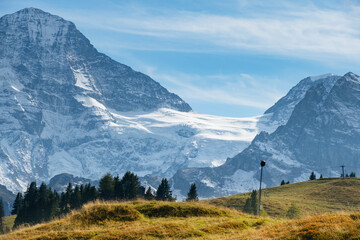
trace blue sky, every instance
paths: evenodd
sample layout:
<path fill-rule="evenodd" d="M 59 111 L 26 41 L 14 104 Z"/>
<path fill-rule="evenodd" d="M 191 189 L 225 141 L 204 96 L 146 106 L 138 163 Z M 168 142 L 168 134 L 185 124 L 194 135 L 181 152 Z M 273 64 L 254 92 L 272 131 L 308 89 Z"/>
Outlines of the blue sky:
<path fill-rule="evenodd" d="M 342 75 L 350 71 L 360 74 L 360 1 L 346 0 L 342 1 L 272 0 L 265 1 L 247 0 L 226 0 L 222 1 L 202 0 L 159 0 L 127 1 L 117 0 L 35 1 L 0 0 L 0 15 L 11 13 L 26 7 L 36 7 L 62 17 L 75 23 L 78 28 L 98 50 L 127 65 L 150 76 L 171 91 L 177 94 L 190 104 L 195 111 L 215 115 L 241 117 L 259 115 L 272 105 L 293 86 L 305 77 L 330 73 Z"/>

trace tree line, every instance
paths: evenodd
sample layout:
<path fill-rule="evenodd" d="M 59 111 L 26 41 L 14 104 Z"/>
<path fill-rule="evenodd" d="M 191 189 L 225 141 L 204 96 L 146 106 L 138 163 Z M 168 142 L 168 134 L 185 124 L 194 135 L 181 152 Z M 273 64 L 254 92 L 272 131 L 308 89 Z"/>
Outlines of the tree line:
<path fill-rule="evenodd" d="M 60 194 L 53 190 L 44 183 L 37 187 L 36 182 L 32 182 L 24 194 L 18 193 L 14 202 L 11 214 L 17 214 L 13 228 L 25 223 L 32 225 L 37 223 L 44 222 L 68 213 L 74 209 L 78 209 L 84 204 L 91 201 L 100 200 L 132 200 L 140 198 L 147 200 L 176 201 L 176 198 L 172 196 L 172 192 L 167 179 L 163 178 L 156 191 L 153 191 L 150 187 L 146 190 L 140 183 L 138 176 L 128 170 L 121 179 L 117 176 L 112 176 L 111 174 L 107 174 L 100 179 L 98 189 L 89 183 L 75 186 L 69 183 L 65 191 Z M 198 196 L 195 184 L 191 184 L 186 201 L 198 201 Z"/>
<path fill-rule="evenodd" d="M 347 178 L 349 177 L 354 178 L 356 177 L 356 173 L 355 172 L 351 172 L 350 175 L 347 173 L 346 172 L 345 176 L 342 174 L 340 176 L 341 178 L 346 177 Z M 309 180 L 316 180 L 317 178 L 315 173 L 313 172 L 312 171 L 309 177 Z M 323 175 L 321 173 L 319 179 L 323 179 Z"/>

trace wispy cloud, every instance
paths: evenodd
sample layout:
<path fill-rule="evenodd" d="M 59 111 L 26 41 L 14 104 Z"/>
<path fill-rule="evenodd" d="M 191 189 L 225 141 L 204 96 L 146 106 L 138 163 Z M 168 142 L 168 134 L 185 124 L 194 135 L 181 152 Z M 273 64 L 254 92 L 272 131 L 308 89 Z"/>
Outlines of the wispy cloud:
<path fill-rule="evenodd" d="M 147 73 L 149 75 L 166 86 L 172 91 L 180 94 L 182 98 L 189 102 L 199 101 L 208 103 L 227 104 L 237 106 L 242 106 L 251 107 L 264 110 L 274 104 L 284 93 L 278 89 L 277 82 L 273 81 L 274 84 L 266 85 L 263 84 L 264 79 L 257 79 L 261 77 L 253 77 L 247 74 L 229 75 L 210 75 L 204 76 L 179 73 L 166 74 L 157 72 L 155 68 L 148 68 Z"/>
<path fill-rule="evenodd" d="M 169 10 L 157 15 L 153 13 L 151 9 L 144 9 L 135 13 L 122 15 L 97 14 L 95 18 L 77 13 L 72 19 L 92 27 L 110 31 L 153 38 L 163 39 L 168 42 L 173 42 L 172 48 L 165 47 L 165 49 L 175 50 L 174 46 L 183 47 L 185 42 L 193 42 L 193 47 L 186 45 L 190 50 L 198 51 L 198 45 L 205 44 L 210 52 L 219 47 L 225 51 L 238 50 L 269 54 L 276 54 L 288 56 L 319 58 L 337 57 L 342 56 L 360 61 L 360 7 L 352 6 L 345 10 L 321 9 L 315 7 L 299 8 L 296 4 L 292 9 L 290 4 L 286 9 L 276 11 L 272 14 L 259 12 L 255 15 L 243 16 L 233 16 L 194 12 Z M 131 47 L 138 48 L 149 48 L 154 47 L 157 51 L 159 46 L 153 46 L 139 42 Z"/>

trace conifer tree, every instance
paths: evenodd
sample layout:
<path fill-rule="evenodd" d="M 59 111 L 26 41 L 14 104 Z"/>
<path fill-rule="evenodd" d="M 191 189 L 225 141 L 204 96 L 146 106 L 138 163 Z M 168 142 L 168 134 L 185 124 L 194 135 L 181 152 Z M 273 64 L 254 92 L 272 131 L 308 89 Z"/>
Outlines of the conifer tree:
<path fill-rule="evenodd" d="M 321 174 L 319 178 L 319 179 L 323 179 L 323 175 Z"/>
<path fill-rule="evenodd" d="M 280 185 L 285 185 L 286 184 L 284 180 L 282 180 Z"/>
<path fill-rule="evenodd" d="M 350 177 L 356 177 L 356 176 L 355 172 L 351 172 Z"/>
<path fill-rule="evenodd" d="M 286 184 L 290 184 L 290 181 L 287 181 Z"/>
<path fill-rule="evenodd" d="M 156 200 L 169 201 L 173 201 L 176 199 L 172 197 L 172 191 L 170 189 L 170 185 L 169 187 L 168 180 L 165 178 L 163 178 L 160 185 L 159 186 L 156 193 Z"/>
<path fill-rule="evenodd" d="M 187 195 L 188 196 L 186 200 L 189 201 L 198 201 L 198 196 L 196 186 L 194 182 L 193 184 L 191 184 L 189 191 Z"/>
<path fill-rule="evenodd" d="M 19 209 L 21 209 L 23 204 L 23 198 L 22 193 L 19 192 L 17 195 L 13 204 L 13 208 L 11 212 L 12 215 L 18 214 Z"/>
<path fill-rule="evenodd" d="M 108 200 L 113 199 L 114 195 L 114 179 L 109 173 L 100 179 L 99 186 L 99 197 L 104 200 Z"/>
<path fill-rule="evenodd" d="M 95 186 L 91 186 L 90 182 L 89 184 L 88 182 L 84 187 L 80 187 L 80 190 L 81 194 L 82 204 L 92 201 L 94 201 L 97 197 L 97 191 Z M 84 190 L 81 190 L 82 189 Z"/>
<path fill-rule="evenodd" d="M 250 197 L 247 199 L 243 209 L 244 212 L 251 214 L 257 214 L 257 208 L 258 202 L 257 191 L 255 190 L 253 190 Z"/>
<path fill-rule="evenodd" d="M 114 195 L 115 199 L 122 200 L 120 199 L 124 199 L 124 193 L 122 184 L 119 178 L 119 176 L 115 176 L 117 177 L 114 177 Z"/>
<path fill-rule="evenodd" d="M 312 172 L 309 178 L 309 180 L 315 180 L 316 178 L 316 176 L 314 172 Z"/>
<path fill-rule="evenodd" d="M 81 207 L 81 204 L 82 202 L 80 189 L 78 185 L 76 185 L 70 197 L 70 203 L 71 209 L 77 209 Z"/>
<path fill-rule="evenodd" d="M 31 182 L 29 187 L 25 194 L 24 199 L 24 206 L 23 211 L 19 211 L 19 215 L 20 215 L 23 222 L 24 223 L 30 223 L 32 224 L 37 222 L 37 210 L 36 208 L 39 197 L 39 192 L 36 185 L 36 182 Z"/>
<path fill-rule="evenodd" d="M 152 192 L 151 187 L 148 187 L 148 188 L 144 196 L 145 200 L 149 200 L 150 201 L 155 199 L 155 197 Z"/>
<path fill-rule="evenodd" d="M 123 195 L 123 199 L 130 200 L 135 199 L 139 197 L 141 192 L 141 186 L 139 180 L 139 178 L 133 173 L 129 171 L 127 172 L 126 172 L 120 182 L 120 184 L 122 188 Z"/>
<path fill-rule="evenodd" d="M 40 221 L 41 219 L 45 219 L 47 214 L 46 213 L 45 205 L 46 207 L 49 201 L 49 193 L 47 187 L 45 183 L 42 183 L 39 188 L 39 198 L 36 205 L 36 213 L 34 217 L 36 218 L 36 222 Z"/>
<path fill-rule="evenodd" d="M 59 216 L 60 212 L 59 211 L 59 206 L 60 198 L 59 194 L 55 191 L 52 191 L 50 187 L 48 190 L 49 194 L 48 201 L 46 207 L 46 215 L 44 219 L 44 221 L 48 221 L 54 218 L 55 217 Z"/>
<path fill-rule="evenodd" d="M 3 233 L 4 231 L 3 220 L 4 214 L 5 216 L 4 211 L 4 207 L 2 198 L 0 198 L 0 232 Z"/>
<path fill-rule="evenodd" d="M 59 206 L 60 210 L 60 214 L 66 214 L 70 212 L 71 208 L 71 199 L 73 192 L 73 188 L 71 182 L 70 182 L 67 187 L 65 191 L 66 192 L 61 193 Z"/>

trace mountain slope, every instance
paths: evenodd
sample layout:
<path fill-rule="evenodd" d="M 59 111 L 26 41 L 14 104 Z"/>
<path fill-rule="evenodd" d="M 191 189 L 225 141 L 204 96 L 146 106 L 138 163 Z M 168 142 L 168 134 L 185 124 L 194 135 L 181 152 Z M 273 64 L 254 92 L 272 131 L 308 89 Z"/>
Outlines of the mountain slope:
<path fill-rule="evenodd" d="M 267 161 L 264 177 L 265 186 L 277 186 L 282 179 L 294 182 L 307 180 L 312 170 L 318 175 L 321 173 L 325 176 L 339 176 L 340 165 L 352 166 L 355 172 L 358 164 L 359 154 L 358 148 L 360 139 L 359 128 L 360 117 L 359 113 L 360 107 L 360 77 L 352 73 L 349 73 L 338 79 L 330 91 L 321 83 L 310 88 L 303 99 L 296 105 L 292 114 L 286 125 L 280 127 L 271 134 L 263 132 L 256 136 L 249 147 L 234 157 L 227 160 L 225 164 L 216 168 L 187 169 L 179 170 L 173 178 L 175 188 L 181 189 L 183 195 L 191 182 L 196 182 L 199 187 L 200 196 L 208 197 L 235 194 L 236 192 L 247 191 L 258 188 L 259 170 L 259 164 L 261 160 Z"/>

